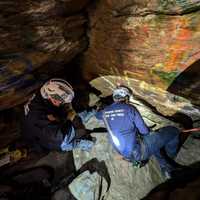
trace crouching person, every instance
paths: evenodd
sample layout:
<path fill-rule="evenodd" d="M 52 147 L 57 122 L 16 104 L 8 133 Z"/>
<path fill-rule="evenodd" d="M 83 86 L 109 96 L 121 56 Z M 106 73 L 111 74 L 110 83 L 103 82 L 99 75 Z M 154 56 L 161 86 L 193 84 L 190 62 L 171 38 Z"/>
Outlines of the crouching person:
<path fill-rule="evenodd" d="M 169 157 L 174 158 L 177 154 L 178 147 L 179 141 L 179 130 L 175 127 L 170 126 L 162 128 L 155 132 L 150 134 L 150 130 L 149 129 L 142 118 L 141 115 L 135 107 L 129 103 L 129 99 L 132 94 L 131 90 L 125 86 L 120 86 L 113 90 L 113 98 L 114 102 L 110 105 L 99 111 L 96 115 L 97 119 L 103 120 L 106 127 L 108 131 L 110 140 L 112 144 L 117 151 L 124 159 L 133 163 L 137 168 L 148 162 L 149 158 L 154 155 L 159 163 L 162 172 L 165 177 L 170 178 L 173 168 L 164 155 L 161 154 L 161 148 L 164 148 L 165 152 Z"/>
<path fill-rule="evenodd" d="M 45 150 L 49 151 L 53 150 L 64 151 L 70 151 L 75 148 L 79 148 L 83 150 L 89 151 L 92 147 L 94 143 L 89 137 L 84 125 L 81 119 L 78 115 L 74 110 L 71 103 L 74 97 L 74 92 L 72 86 L 66 81 L 62 79 L 51 79 L 44 84 L 40 89 L 29 101 L 24 107 L 25 109 L 25 114 L 22 127 L 23 137 L 27 144 L 31 146 L 33 149 L 41 151 L 41 150 Z"/>

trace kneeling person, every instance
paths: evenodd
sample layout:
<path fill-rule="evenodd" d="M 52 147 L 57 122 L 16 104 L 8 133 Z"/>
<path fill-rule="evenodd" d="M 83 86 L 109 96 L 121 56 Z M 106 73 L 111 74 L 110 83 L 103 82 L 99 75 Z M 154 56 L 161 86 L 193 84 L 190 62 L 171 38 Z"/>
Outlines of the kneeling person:
<path fill-rule="evenodd" d="M 142 118 L 141 115 L 135 107 L 129 103 L 129 99 L 132 94 L 131 90 L 125 86 L 120 86 L 113 90 L 113 97 L 114 103 L 108 106 L 107 106 L 96 114 L 97 119 L 103 120 L 106 127 L 108 131 L 110 140 L 112 144 L 119 154 L 125 159 L 133 163 L 137 166 L 146 161 L 153 155 L 155 156 L 159 163 L 162 173 L 168 178 L 173 168 L 167 160 L 160 152 L 161 148 L 165 149 L 167 155 L 172 158 L 176 157 L 179 141 L 179 131 L 176 127 L 168 126 L 160 129 L 155 133 L 151 135 L 149 129 Z"/>
<path fill-rule="evenodd" d="M 74 97 L 74 92 L 72 86 L 66 81 L 62 79 L 51 79 L 44 84 L 41 88 L 29 101 L 24 107 L 25 109 L 25 113 L 22 130 L 24 139 L 33 149 L 40 150 L 47 150 L 70 151 L 75 148 L 79 148 L 83 150 L 90 150 L 95 142 L 91 140 L 84 139 L 85 135 L 87 138 L 87 132 L 83 123 L 80 117 L 76 113 L 73 108 L 71 103 Z"/>

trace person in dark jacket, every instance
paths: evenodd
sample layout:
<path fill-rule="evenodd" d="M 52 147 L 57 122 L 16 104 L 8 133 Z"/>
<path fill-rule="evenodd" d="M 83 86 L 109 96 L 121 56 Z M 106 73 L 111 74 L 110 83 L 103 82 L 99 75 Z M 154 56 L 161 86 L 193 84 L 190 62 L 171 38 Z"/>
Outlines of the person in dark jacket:
<path fill-rule="evenodd" d="M 75 148 L 79 148 L 83 150 L 90 150 L 94 144 L 93 140 L 85 139 L 88 135 L 82 120 L 73 108 L 71 103 L 74 97 L 74 92 L 72 86 L 66 81 L 62 79 L 51 79 L 45 83 L 37 93 L 32 96 L 24 107 L 25 109 L 25 114 L 22 129 L 23 137 L 26 142 L 34 149 L 39 150 L 47 150 L 70 151 Z"/>
<path fill-rule="evenodd" d="M 135 166 L 140 166 L 144 163 L 146 163 L 151 156 L 154 155 L 158 161 L 162 172 L 166 177 L 170 177 L 172 172 L 173 168 L 169 162 L 165 158 L 161 153 L 161 148 L 165 149 L 166 153 L 170 158 L 174 158 L 177 153 L 179 141 L 179 130 L 175 127 L 170 126 L 164 127 L 156 131 L 156 133 L 151 132 L 145 123 L 138 110 L 134 106 L 129 103 L 129 99 L 132 94 L 131 90 L 125 86 L 118 86 L 113 92 L 113 101 L 115 102 L 96 113 L 96 118 L 103 121 L 108 131 L 110 140 L 112 144 L 117 151 L 124 159 L 134 163 Z"/>

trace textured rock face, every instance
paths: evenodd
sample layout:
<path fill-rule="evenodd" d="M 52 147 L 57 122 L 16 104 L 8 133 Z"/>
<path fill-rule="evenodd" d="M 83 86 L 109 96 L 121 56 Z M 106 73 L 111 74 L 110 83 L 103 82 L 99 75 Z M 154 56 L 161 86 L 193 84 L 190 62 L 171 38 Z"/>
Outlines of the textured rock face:
<path fill-rule="evenodd" d="M 96 144 L 90 152 L 86 152 L 78 150 L 73 151 L 76 167 L 79 168 L 83 164 L 91 159 L 96 158 L 100 161 L 104 161 L 110 177 L 111 181 L 110 189 L 108 194 L 106 194 L 107 182 L 103 178 L 102 189 L 102 195 L 106 195 L 108 200 L 124 200 L 122 199 L 131 200 L 139 200 L 148 193 L 151 189 L 164 180 L 161 175 L 159 169 L 157 162 L 155 160 L 151 160 L 148 165 L 140 169 L 134 168 L 131 163 L 123 160 L 119 160 L 115 151 L 108 142 L 107 133 L 97 133 L 93 135 L 97 138 Z M 91 175 L 88 173 L 84 173 L 76 180 L 70 185 L 70 189 L 73 195 L 79 200 L 91 200 L 98 199 L 99 189 L 101 182 L 100 176 L 96 173 Z M 95 118 L 91 118 L 87 125 L 88 128 L 93 128 L 100 125 Z M 159 120 L 159 116 L 157 119 Z"/>
<path fill-rule="evenodd" d="M 167 118 L 172 121 L 176 121 L 178 123 L 183 127 L 187 129 L 193 127 L 191 126 L 196 126 L 194 122 L 199 120 L 200 116 L 200 108 L 191 104 L 191 102 L 186 99 L 170 93 L 165 90 L 163 90 L 152 85 L 148 84 L 143 81 L 135 80 L 135 79 L 122 76 L 102 76 L 95 79 L 90 84 L 98 89 L 106 96 L 111 95 L 113 90 L 116 86 L 116 83 L 124 84 L 133 90 L 133 97 L 140 101 L 140 105 L 149 107 L 153 113 Z M 157 124 L 161 124 L 162 122 L 152 118 L 151 121 Z"/>
<path fill-rule="evenodd" d="M 200 15 L 199 11 L 200 1 L 190 0 L 181 0 L 163 1 L 153 0 L 149 1 L 145 0 L 141 1 L 126 0 L 122 1 L 110 0 L 98 1 L 89 11 L 90 21 L 90 32 L 89 30 L 90 44 L 88 50 L 83 58 L 83 62 L 85 71 L 85 77 L 90 80 L 98 76 L 105 75 L 121 75 L 141 81 L 160 89 L 166 90 L 185 97 L 192 101 L 194 104 L 199 105 L 200 99 L 199 95 L 200 81 L 199 62 L 200 56 L 199 52 L 200 42 Z"/>
<path fill-rule="evenodd" d="M 16 1 L 9 0 L 0 2 L 0 75 L 0 110 L 8 108 L 23 102 L 32 91 L 40 85 L 42 81 L 61 69 L 68 62 L 76 55 L 84 50 L 87 45 L 85 30 L 86 17 L 82 14 L 82 11 L 90 0 L 78 0 L 74 1 L 64 0 L 60 1 L 56 0 L 34 1 L 30 0 L 20 1 L 22 0 Z"/>
<path fill-rule="evenodd" d="M 89 200 L 100 199 L 98 197 L 101 190 L 102 197 L 104 194 L 108 200 L 139 200 L 146 196 L 152 188 L 165 181 L 161 175 L 157 161 L 152 157 L 150 161 L 147 165 L 139 169 L 135 169 L 132 164 L 120 159 L 119 158 L 109 142 L 107 135 L 109 133 L 95 133 L 94 135 L 97 139 L 96 144 L 89 153 L 77 149 L 73 151 L 76 168 L 80 168 L 85 163 L 94 158 L 95 158 L 100 162 L 104 162 L 107 169 L 108 175 L 105 174 L 106 169 L 102 170 L 101 177 L 96 173 L 92 174 L 85 172 L 72 182 L 70 189 L 72 193 L 77 199 L 84 200 Z M 140 112 L 145 122 L 149 126 L 156 125 L 153 129 L 158 129 L 158 128 L 170 125 L 180 127 L 180 124 L 173 122 L 169 119 L 154 112 L 152 112 L 152 108 L 136 98 L 132 98 L 131 102 Z M 183 145 L 176 158 L 176 162 L 187 166 L 200 160 L 199 153 L 199 133 L 190 136 L 186 142 Z M 172 179 L 173 184 L 169 184 L 168 187 L 162 187 L 157 191 L 158 195 L 153 198 L 146 198 L 149 199 L 174 199 L 177 194 L 180 200 L 184 195 L 184 191 L 179 188 L 183 185 L 179 183 L 176 190 L 175 196 L 167 196 L 167 192 L 174 191 L 172 187 L 174 183 Z M 112 80 L 118 81 L 112 77 L 102 77 L 91 82 L 97 88 L 101 87 L 103 93 L 107 95 L 110 94 L 110 89 L 114 81 Z M 93 117 L 85 124 L 87 128 L 91 129 L 99 126 L 101 127 L 105 125 L 99 121 L 94 117 Z M 111 181 L 109 191 L 107 194 L 106 192 L 108 181 L 107 182 L 105 176 L 109 176 Z M 188 190 L 194 187 L 193 185 L 187 187 L 187 177 L 182 183 L 188 188 Z M 193 196 L 198 196 L 198 190 L 194 190 Z M 189 173 L 195 177 L 194 172 L 188 169 Z M 177 174 L 180 178 L 184 173 L 182 172 Z M 199 126 L 199 122 L 195 122 L 194 126 Z M 159 196 L 159 190 L 160 191 L 163 196 Z M 199 179 L 195 179 L 197 184 Z M 98 168 L 103 169 L 103 166 Z M 102 86 L 98 84 L 103 83 Z M 104 79 L 104 82 L 100 79 Z M 138 84 L 135 81 L 134 84 Z"/>

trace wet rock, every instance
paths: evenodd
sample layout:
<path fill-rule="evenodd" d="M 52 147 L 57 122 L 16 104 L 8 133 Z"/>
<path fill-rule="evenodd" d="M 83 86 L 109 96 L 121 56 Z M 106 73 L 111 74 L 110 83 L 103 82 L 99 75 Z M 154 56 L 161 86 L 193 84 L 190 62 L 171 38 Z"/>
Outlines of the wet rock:
<path fill-rule="evenodd" d="M 55 76 L 55 72 L 61 71 L 68 62 L 87 47 L 86 26 L 87 19 L 84 15 L 84 9 L 90 0 L 80 1 L 59 1 L 55 0 L 35 1 L 29 0 L 23 1 L 19 1 L 8 1 L 0 3 L 0 55 L 0 110 L 6 109 L 14 106 L 26 101 L 30 94 L 37 88 L 47 79 L 52 76 Z"/>
<path fill-rule="evenodd" d="M 197 105 L 199 105 L 199 94 L 198 92 L 200 83 L 199 80 L 199 66 L 194 68 L 193 63 L 197 62 L 200 58 L 199 49 L 200 32 L 199 1 L 193 1 L 187 0 L 181 1 L 177 0 L 169 1 L 146 1 L 148 0 L 139 1 L 127 0 L 123 1 L 106 0 L 99 1 L 89 9 L 90 27 L 88 34 L 90 39 L 89 48 L 84 55 L 82 59 L 84 70 L 84 77 L 90 80 L 102 75 L 111 75 L 122 76 L 135 79 L 141 85 L 137 90 L 142 90 L 141 87 L 147 84 L 158 89 L 163 89 L 185 97 Z M 195 81 L 188 85 L 188 82 L 194 79 Z M 162 97 L 158 100 L 162 103 Z"/>

